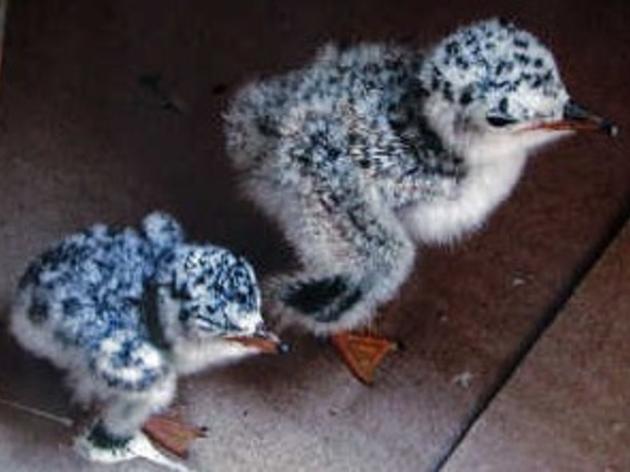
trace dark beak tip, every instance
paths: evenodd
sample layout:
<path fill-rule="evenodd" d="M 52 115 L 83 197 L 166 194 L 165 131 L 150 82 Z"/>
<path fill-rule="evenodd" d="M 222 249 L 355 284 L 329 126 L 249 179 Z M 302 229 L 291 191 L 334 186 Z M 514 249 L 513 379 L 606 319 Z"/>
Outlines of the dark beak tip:
<path fill-rule="evenodd" d="M 591 123 L 594 127 L 590 129 L 597 129 L 610 137 L 616 138 L 619 133 L 619 127 L 614 123 L 593 113 L 571 100 L 565 105 L 564 112 L 564 120 L 582 123 Z"/>
<path fill-rule="evenodd" d="M 292 351 L 290 344 L 286 342 L 280 342 L 277 347 L 277 352 L 280 354 L 287 354 Z"/>
<path fill-rule="evenodd" d="M 609 136 L 613 138 L 614 138 L 618 137 L 619 133 L 619 127 L 615 124 L 611 122 L 606 122 L 602 127 L 603 131 Z"/>

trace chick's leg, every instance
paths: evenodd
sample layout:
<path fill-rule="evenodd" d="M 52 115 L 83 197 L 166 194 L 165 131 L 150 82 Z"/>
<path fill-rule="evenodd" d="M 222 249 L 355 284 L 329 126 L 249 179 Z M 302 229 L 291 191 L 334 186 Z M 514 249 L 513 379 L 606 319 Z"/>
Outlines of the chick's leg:
<path fill-rule="evenodd" d="M 84 437 L 80 438 L 77 444 L 81 453 L 89 459 L 102 462 L 116 462 L 130 459 L 135 457 L 129 446 L 140 427 L 150 412 L 150 407 L 138 402 L 119 398 L 110 402 Z"/>
<path fill-rule="evenodd" d="M 165 450 L 183 459 L 187 457 L 190 445 L 196 438 L 205 437 L 205 431 L 201 428 L 188 424 L 172 413 L 157 413 L 167 406 L 168 402 L 161 402 L 156 392 L 151 395 L 145 395 L 133 400 L 120 399 L 112 403 L 102 414 L 99 422 L 95 425 L 90 434 L 89 439 L 99 447 L 114 449 L 122 447 L 141 430 L 156 444 Z"/>
<path fill-rule="evenodd" d="M 166 390 L 169 386 L 165 386 L 163 391 L 156 390 L 133 400 L 120 399 L 114 402 L 106 409 L 101 417 L 102 431 L 107 433 L 107 438 L 131 438 L 141 429 L 152 441 L 165 450 L 181 458 L 186 458 L 191 443 L 196 439 L 205 436 L 204 431 L 200 428 L 187 424 L 175 415 L 167 413 L 159 413 L 167 407 L 171 396 Z"/>
<path fill-rule="evenodd" d="M 368 325 L 379 305 L 393 297 L 411 269 L 414 257 L 414 248 L 398 220 L 392 212 L 358 188 L 338 194 L 321 187 L 316 192 L 292 200 L 292 217 L 283 222 L 288 229 L 286 233 L 298 252 L 303 268 L 295 274 L 273 278 L 267 281 L 267 293 L 271 311 L 281 314 L 282 322 L 300 324 L 316 334 L 332 336 L 333 343 L 343 359 L 359 379 L 368 384 L 372 381 L 374 370 L 385 353 L 394 349 L 394 344 L 376 336 L 362 336 L 360 332 L 347 333 Z"/>
<path fill-rule="evenodd" d="M 151 416 L 167 408 L 175 394 L 176 377 L 161 353 L 152 345 L 132 331 L 121 330 L 113 332 L 91 351 L 90 370 L 90 378 L 97 383 L 96 387 L 101 391 L 109 393 L 109 399 L 97 422 L 84 438 L 79 439 L 79 451 L 93 460 L 123 460 L 142 454 L 133 448 L 144 450 L 151 446 L 141 432 L 144 425 L 144 431 L 162 447 L 177 454 L 184 455 L 188 444 L 194 438 L 187 434 L 191 428 L 174 419 L 169 421 L 149 420 Z M 157 457 L 157 452 L 152 452 L 153 456 Z"/>
<path fill-rule="evenodd" d="M 84 435 L 79 437 L 75 443 L 76 450 L 83 456 L 91 461 L 114 463 L 129 460 L 139 456 L 143 453 L 137 450 L 138 446 L 147 444 L 140 430 L 144 423 L 154 411 L 156 407 L 165 406 L 156 404 L 155 399 L 147 395 L 132 395 L 127 394 L 115 397 L 110 401 L 89 431 Z"/>

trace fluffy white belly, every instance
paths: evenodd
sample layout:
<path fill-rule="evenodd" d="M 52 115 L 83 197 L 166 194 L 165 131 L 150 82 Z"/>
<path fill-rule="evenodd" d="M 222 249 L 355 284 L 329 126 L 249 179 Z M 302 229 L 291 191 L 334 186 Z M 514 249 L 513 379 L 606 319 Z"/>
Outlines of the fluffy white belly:
<path fill-rule="evenodd" d="M 404 225 L 413 239 L 419 242 L 430 243 L 449 243 L 480 227 L 491 213 L 511 192 L 522 170 L 525 158 L 506 157 L 504 162 L 498 161 L 474 167 L 460 183 L 460 187 L 453 197 L 433 200 L 428 202 L 420 202 L 401 211 L 401 218 Z"/>

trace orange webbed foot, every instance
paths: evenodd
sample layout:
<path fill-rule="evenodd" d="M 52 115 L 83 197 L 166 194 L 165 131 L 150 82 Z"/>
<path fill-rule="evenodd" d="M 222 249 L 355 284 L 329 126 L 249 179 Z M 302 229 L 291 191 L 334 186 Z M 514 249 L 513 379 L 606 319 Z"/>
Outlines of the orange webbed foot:
<path fill-rule="evenodd" d="M 369 332 L 356 332 L 344 331 L 331 336 L 330 340 L 335 349 L 352 373 L 358 380 L 367 385 L 373 385 L 376 370 L 385 356 L 389 353 L 399 349 L 399 344 L 393 341 Z"/>
<path fill-rule="evenodd" d="M 143 427 L 143 431 L 152 441 L 165 450 L 182 459 L 187 458 L 190 445 L 195 439 L 206 436 L 206 429 L 199 427 L 187 424 L 175 415 L 169 414 L 161 414 L 152 416 Z"/>

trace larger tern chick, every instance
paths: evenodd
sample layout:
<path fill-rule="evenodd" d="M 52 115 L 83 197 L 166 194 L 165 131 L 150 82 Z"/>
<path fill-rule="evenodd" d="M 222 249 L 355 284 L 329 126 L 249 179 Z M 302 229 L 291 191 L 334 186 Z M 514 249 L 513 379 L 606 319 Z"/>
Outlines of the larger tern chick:
<path fill-rule="evenodd" d="M 575 104 L 562 82 L 553 54 L 535 36 L 505 21 L 492 19 L 461 28 L 426 51 L 388 44 L 364 44 L 342 50 L 334 46 L 324 47 L 313 63 L 300 70 L 249 85 L 236 95 L 225 120 L 229 154 L 242 175 L 244 188 L 249 197 L 278 222 L 300 259 L 302 270 L 269 280 L 267 297 L 271 310 L 285 323 L 301 325 L 313 333 L 333 336 L 369 325 L 379 305 L 391 299 L 408 276 L 419 244 L 447 244 L 482 226 L 490 214 L 509 196 L 523 171 L 527 156 L 542 146 L 581 129 L 598 129 L 614 135 L 616 127 Z"/>

